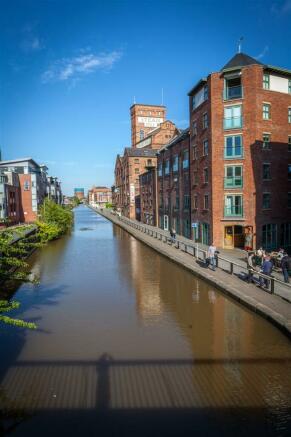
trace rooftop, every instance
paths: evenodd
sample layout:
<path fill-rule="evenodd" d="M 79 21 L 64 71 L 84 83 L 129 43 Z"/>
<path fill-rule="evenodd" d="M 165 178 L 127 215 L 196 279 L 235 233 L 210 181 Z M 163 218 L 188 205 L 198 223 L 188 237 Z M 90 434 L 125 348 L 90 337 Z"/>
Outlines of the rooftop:
<path fill-rule="evenodd" d="M 222 69 L 221 71 L 222 71 L 235 68 L 243 67 L 249 65 L 255 65 L 253 64 L 263 65 L 262 63 L 246 54 L 242 53 L 237 53 L 228 61 Z"/>
<path fill-rule="evenodd" d="M 40 167 L 40 165 L 35 162 L 31 157 L 27 157 L 29 158 L 23 158 L 12 160 L 5 160 L 0 161 L 0 165 L 2 166 L 6 165 L 10 165 L 19 163 L 24 162 L 32 162 L 35 166 Z"/>
<path fill-rule="evenodd" d="M 143 148 L 137 149 L 139 148 L 131 148 L 127 147 L 124 151 L 124 155 L 127 154 L 127 156 L 134 157 L 155 157 L 156 155 L 156 150 L 152 149 L 147 149 Z"/>
<path fill-rule="evenodd" d="M 181 131 L 182 132 L 175 137 L 167 144 L 156 153 L 158 154 L 166 150 L 173 146 L 179 142 L 182 141 L 188 137 L 189 137 L 189 127 L 185 129 Z"/>

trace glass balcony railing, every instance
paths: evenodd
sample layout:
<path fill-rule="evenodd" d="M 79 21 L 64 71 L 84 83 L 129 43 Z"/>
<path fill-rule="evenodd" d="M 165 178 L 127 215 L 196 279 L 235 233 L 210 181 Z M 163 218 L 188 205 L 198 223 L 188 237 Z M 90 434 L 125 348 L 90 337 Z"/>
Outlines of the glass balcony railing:
<path fill-rule="evenodd" d="M 242 205 L 237 205 L 233 206 L 225 206 L 224 209 L 224 217 L 242 217 L 243 215 L 243 209 Z"/>
<path fill-rule="evenodd" d="M 243 123 L 243 119 L 242 116 L 238 116 L 236 117 L 224 118 L 224 129 L 232 129 L 241 128 Z"/>
<path fill-rule="evenodd" d="M 241 98 L 243 97 L 243 87 L 240 85 L 236 86 L 227 87 L 224 89 L 223 96 L 224 100 L 229 100 Z"/>
<path fill-rule="evenodd" d="M 237 176 L 233 177 L 224 177 L 224 188 L 231 188 L 242 187 L 243 185 L 243 180 L 242 176 Z"/>

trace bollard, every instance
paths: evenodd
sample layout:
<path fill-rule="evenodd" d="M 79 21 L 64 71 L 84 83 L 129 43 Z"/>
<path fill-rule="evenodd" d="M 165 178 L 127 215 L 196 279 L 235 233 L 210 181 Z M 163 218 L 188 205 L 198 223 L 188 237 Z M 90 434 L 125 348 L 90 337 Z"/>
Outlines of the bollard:
<path fill-rule="evenodd" d="M 231 261 L 230 266 L 230 273 L 232 276 L 233 272 L 233 264 Z"/>
<path fill-rule="evenodd" d="M 271 289 L 270 287 L 271 294 L 274 294 L 274 288 L 275 282 L 274 278 L 270 278 L 271 284 Z"/>

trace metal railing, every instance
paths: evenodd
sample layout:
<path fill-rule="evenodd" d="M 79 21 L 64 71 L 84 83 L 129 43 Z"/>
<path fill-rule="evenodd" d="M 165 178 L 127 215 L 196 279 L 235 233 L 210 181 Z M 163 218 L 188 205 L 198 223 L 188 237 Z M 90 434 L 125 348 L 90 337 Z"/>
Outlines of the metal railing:
<path fill-rule="evenodd" d="M 223 96 L 224 100 L 229 100 L 233 99 L 242 98 L 243 96 L 243 89 L 242 85 L 238 85 L 236 86 L 227 86 L 224 90 Z"/>
<path fill-rule="evenodd" d="M 271 294 L 275 294 L 289 301 L 279 288 L 285 287 L 285 293 L 286 291 L 291 298 L 291 285 L 280 280 L 271 275 L 272 276 L 266 275 L 258 271 L 247 266 L 242 266 L 241 264 L 218 255 L 215 259 L 216 261 L 216 267 L 231 275 L 235 275 L 249 282 L 260 286 L 267 292 Z M 139 223 L 131 220 L 122 216 L 117 216 L 119 221 L 123 222 L 130 227 L 154 238 L 183 252 L 188 254 L 193 257 L 199 262 L 200 261 L 205 265 L 207 258 L 207 250 L 199 247 L 199 244 L 191 243 L 180 238 L 171 238 L 167 232 L 152 226 Z"/>
<path fill-rule="evenodd" d="M 241 128 L 243 123 L 243 119 L 242 116 L 233 116 L 235 117 L 224 118 L 224 129 L 230 129 Z"/>

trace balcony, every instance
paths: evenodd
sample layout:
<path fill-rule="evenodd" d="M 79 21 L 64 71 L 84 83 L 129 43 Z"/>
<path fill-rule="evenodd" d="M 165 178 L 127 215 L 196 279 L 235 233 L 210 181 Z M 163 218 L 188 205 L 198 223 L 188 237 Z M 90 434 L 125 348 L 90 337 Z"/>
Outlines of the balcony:
<path fill-rule="evenodd" d="M 233 177 L 224 177 L 224 188 L 233 188 L 242 187 L 243 185 L 243 180 L 242 176 L 237 176 Z"/>
<path fill-rule="evenodd" d="M 238 99 L 243 97 L 243 87 L 240 85 L 236 85 L 238 86 L 230 86 L 225 88 L 223 92 L 223 96 L 224 100 L 229 100 Z"/>
<path fill-rule="evenodd" d="M 236 117 L 224 118 L 224 128 L 225 130 L 230 129 L 234 129 L 241 128 L 243 124 L 243 120 L 242 116 L 238 116 Z"/>
<path fill-rule="evenodd" d="M 224 209 L 224 217 L 228 218 L 233 217 L 243 217 L 243 209 L 242 205 L 236 205 L 234 206 L 225 206 Z"/>

